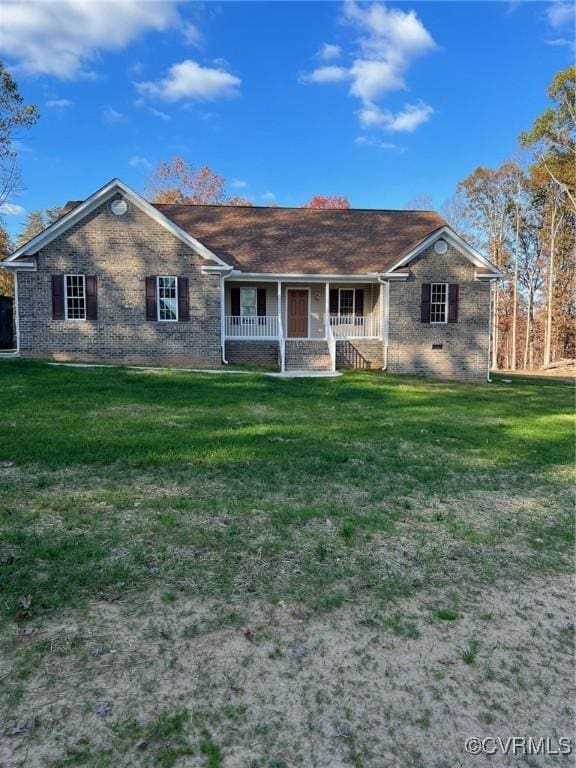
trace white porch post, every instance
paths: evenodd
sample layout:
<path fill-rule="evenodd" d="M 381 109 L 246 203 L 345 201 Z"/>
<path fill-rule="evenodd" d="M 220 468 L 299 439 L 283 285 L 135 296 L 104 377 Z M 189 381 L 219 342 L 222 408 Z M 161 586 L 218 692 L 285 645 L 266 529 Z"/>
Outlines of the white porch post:
<path fill-rule="evenodd" d="M 229 364 L 226 358 L 225 349 L 225 303 L 225 276 L 221 274 L 221 280 L 220 284 L 221 290 L 221 316 L 220 320 L 221 324 L 220 328 L 221 330 L 221 355 L 223 364 Z"/>
<path fill-rule="evenodd" d="M 282 325 L 282 300 L 281 281 L 277 281 L 277 302 L 278 324 L 279 329 Z"/>
<path fill-rule="evenodd" d="M 282 284 L 279 279 L 277 282 L 277 295 L 278 335 L 278 339 L 280 359 L 280 367 L 282 374 L 285 369 L 285 342 L 284 340 L 285 336 L 283 328 L 282 313 Z"/>

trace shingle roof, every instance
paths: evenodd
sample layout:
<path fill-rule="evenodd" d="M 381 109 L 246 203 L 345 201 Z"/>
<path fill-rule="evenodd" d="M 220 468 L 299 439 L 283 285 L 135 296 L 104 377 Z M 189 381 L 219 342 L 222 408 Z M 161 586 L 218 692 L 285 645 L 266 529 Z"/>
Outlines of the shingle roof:
<path fill-rule="evenodd" d="M 245 272 L 284 274 L 360 274 L 382 272 L 437 230 L 446 225 L 445 220 L 434 211 L 388 210 L 336 210 L 296 208 L 156 204 L 156 208 L 190 235 L 198 240 L 230 266 Z M 67 213 L 76 203 L 68 203 L 64 209 Z"/>

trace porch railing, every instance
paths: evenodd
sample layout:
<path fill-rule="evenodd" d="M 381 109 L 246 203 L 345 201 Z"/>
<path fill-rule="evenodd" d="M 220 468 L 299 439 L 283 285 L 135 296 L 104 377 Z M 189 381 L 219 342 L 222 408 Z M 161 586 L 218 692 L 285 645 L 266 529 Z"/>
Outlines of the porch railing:
<path fill-rule="evenodd" d="M 280 339 L 280 321 L 277 315 L 270 316 L 225 316 L 225 337 L 241 339 Z M 366 316 L 354 315 L 335 315 L 329 317 L 329 325 L 336 340 L 354 338 L 379 338 L 381 325 L 379 316 L 375 314 Z"/>
<path fill-rule="evenodd" d="M 369 315 L 363 316 L 351 314 L 349 315 L 338 315 L 330 316 L 330 325 L 336 339 L 347 338 L 359 338 L 380 337 L 380 323 L 379 318 L 375 315 Z"/>
<path fill-rule="evenodd" d="M 277 315 L 271 316 L 225 316 L 225 336 L 228 338 L 278 338 L 279 334 L 279 320 Z"/>

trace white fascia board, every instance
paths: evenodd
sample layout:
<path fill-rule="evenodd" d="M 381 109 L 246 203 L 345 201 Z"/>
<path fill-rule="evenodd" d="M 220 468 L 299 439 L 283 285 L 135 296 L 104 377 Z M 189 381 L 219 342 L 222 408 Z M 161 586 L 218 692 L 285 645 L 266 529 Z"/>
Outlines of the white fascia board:
<path fill-rule="evenodd" d="M 487 269 L 496 277 L 502 275 L 486 258 L 464 240 L 453 230 L 447 226 L 443 226 L 435 231 L 427 238 L 390 267 L 385 274 L 389 275 L 394 270 L 400 267 L 404 266 L 415 258 L 423 251 L 435 242 L 438 238 L 445 238 L 464 256 L 476 266 Z"/>
<path fill-rule="evenodd" d="M 325 274 L 315 273 L 311 274 L 295 273 L 248 273 L 237 270 L 233 270 L 230 274 L 230 278 L 237 281 L 258 281 L 275 282 L 279 281 L 288 282 L 323 282 L 330 281 L 367 283 L 368 282 L 377 282 L 378 278 L 378 273 L 367 273 L 363 275 L 337 274 Z"/>
<path fill-rule="evenodd" d="M 36 271 L 37 267 L 36 262 L 23 262 L 19 261 L 15 262 L 10 262 L 7 258 L 7 260 L 0 262 L 0 266 L 9 271 Z"/>
<path fill-rule="evenodd" d="M 392 272 L 394 273 L 384 272 L 379 277 L 379 281 L 387 281 L 385 282 L 394 281 L 406 281 L 410 276 L 410 272 Z"/>
<path fill-rule="evenodd" d="M 232 271 L 232 267 L 224 265 L 203 265 L 201 268 L 203 272 L 210 273 L 230 274 Z"/>
<path fill-rule="evenodd" d="M 501 278 L 505 275 L 501 271 L 497 271 L 489 274 L 481 273 L 475 273 L 475 280 L 480 282 L 493 281 Z"/>
<path fill-rule="evenodd" d="M 11 262 L 24 255 L 32 255 L 48 244 L 109 199 L 119 191 L 137 207 L 187 245 L 203 258 L 210 260 L 223 267 L 229 266 L 200 242 L 186 232 L 119 179 L 113 179 L 65 215 L 11 254 L 6 261 Z"/>

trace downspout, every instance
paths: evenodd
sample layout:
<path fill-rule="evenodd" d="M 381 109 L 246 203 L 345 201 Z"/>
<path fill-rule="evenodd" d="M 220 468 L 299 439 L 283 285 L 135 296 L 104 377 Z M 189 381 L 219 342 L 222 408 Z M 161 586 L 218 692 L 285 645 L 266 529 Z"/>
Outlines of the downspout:
<path fill-rule="evenodd" d="M 494 280 L 490 280 L 489 305 L 489 314 L 488 337 L 488 344 L 487 367 L 487 375 L 486 379 L 487 383 L 493 383 L 490 375 L 491 369 L 492 346 L 491 341 L 492 343 L 491 335 L 492 337 L 492 313 L 493 291 L 493 287 L 496 281 Z"/>
<path fill-rule="evenodd" d="M 230 364 L 226 358 L 225 346 L 226 342 L 225 327 L 225 283 L 226 275 L 222 274 L 221 277 L 221 346 L 221 352 L 222 364 L 226 365 Z"/>

